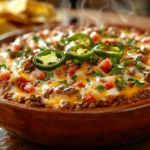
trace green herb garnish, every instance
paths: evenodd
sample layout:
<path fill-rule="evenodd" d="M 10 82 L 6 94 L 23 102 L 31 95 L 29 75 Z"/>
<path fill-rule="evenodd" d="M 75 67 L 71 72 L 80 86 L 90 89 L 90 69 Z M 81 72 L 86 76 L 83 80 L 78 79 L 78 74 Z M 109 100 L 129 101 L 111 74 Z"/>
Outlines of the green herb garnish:
<path fill-rule="evenodd" d="M 91 76 L 96 77 L 105 77 L 106 75 L 99 70 L 97 70 L 96 73 L 95 73 Z"/>
<path fill-rule="evenodd" d="M 127 80 L 133 84 L 133 85 L 142 86 L 144 85 L 144 81 L 137 80 L 137 79 L 130 78 Z"/>
<path fill-rule="evenodd" d="M 115 83 L 118 88 L 122 90 L 125 89 L 125 86 L 127 83 L 123 77 L 121 76 L 120 78 L 116 78 Z"/>
<path fill-rule="evenodd" d="M 101 85 L 98 85 L 95 89 L 99 91 L 100 92 L 104 91 L 106 89 L 105 86 Z"/>
<path fill-rule="evenodd" d="M 73 80 L 77 80 L 77 76 L 75 75 L 70 78 Z"/>
<path fill-rule="evenodd" d="M 41 84 L 45 82 L 46 81 L 51 80 L 49 79 L 53 78 L 53 76 L 52 72 L 50 72 L 45 76 L 47 77 L 43 80 L 37 80 L 36 83 L 40 83 Z"/>
<path fill-rule="evenodd" d="M 92 70 L 93 68 L 93 66 L 88 66 L 88 70 Z"/>
<path fill-rule="evenodd" d="M 76 65 L 80 66 L 82 63 L 82 62 L 76 59 L 73 59 L 72 62 Z"/>
<path fill-rule="evenodd" d="M 68 82 L 65 80 L 60 80 L 62 81 L 58 81 L 58 83 L 62 84 L 66 84 Z"/>
<path fill-rule="evenodd" d="M 4 64 L 0 64 L 0 68 L 2 68 L 6 69 L 8 67 Z"/>
<path fill-rule="evenodd" d="M 89 78 L 86 78 L 87 83 L 90 83 L 91 82 Z"/>
<path fill-rule="evenodd" d="M 33 36 L 33 39 L 37 44 L 40 38 L 36 36 Z"/>

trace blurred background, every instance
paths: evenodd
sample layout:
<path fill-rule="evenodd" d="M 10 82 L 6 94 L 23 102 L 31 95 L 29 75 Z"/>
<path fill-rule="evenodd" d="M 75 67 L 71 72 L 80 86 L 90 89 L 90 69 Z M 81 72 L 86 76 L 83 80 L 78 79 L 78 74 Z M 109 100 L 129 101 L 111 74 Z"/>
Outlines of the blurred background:
<path fill-rule="evenodd" d="M 141 15 L 143 15 L 150 16 L 150 1 L 148 0 L 114 0 L 117 1 L 119 3 L 124 5 L 125 4 L 127 3 L 125 2 L 129 2 L 130 4 L 133 3 L 134 9 L 136 13 L 136 14 Z M 80 2 L 83 1 L 81 2 L 86 1 L 85 6 L 85 8 L 90 8 L 94 9 L 101 8 L 107 3 L 111 1 L 115 1 L 113 0 L 70 0 L 71 6 L 71 8 L 77 8 L 78 3 L 82 3 Z M 47 2 L 54 4 L 55 7 L 60 8 L 63 0 L 49 0 L 45 0 Z M 44 0 L 38 0 L 40 1 L 44 1 Z M 66 0 L 64 0 L 64 1 L 68 1 Z"/>
<path fill-rule="evenodd" d="M 134 15 L 142 16 L 146 17 L 150 17 L 150 1 L 148 0 L 0 0 L 0 35 L 7 32 L 18 29 L 18 28 L 22 28 L 35 25 L 40 25 L 44 23 L 58 22 L 63 21 L 67 19 L 68 23 L 78 21 L 78 18 L 71 14 L 70 10 L 72 9 L 76 10 L 91 9 L 99 11 L 99 12 L 104 11 L 109 11 L 117 13 L 124 13 Z"/>

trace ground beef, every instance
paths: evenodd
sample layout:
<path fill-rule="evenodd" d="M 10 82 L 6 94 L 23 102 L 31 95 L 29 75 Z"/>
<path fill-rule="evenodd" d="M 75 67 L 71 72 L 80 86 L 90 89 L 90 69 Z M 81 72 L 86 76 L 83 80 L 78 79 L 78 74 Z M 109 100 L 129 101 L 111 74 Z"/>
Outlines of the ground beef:
<path fill-rule="evenodd" d="M 12 97 L 14 93 L 8 92 L 6 92 L 4 93 L 2 98 L 5 99 L 10 100 L 11 102 L 12 98 Z"/>
<path fill-rule="evenodd" d="M 149 83 L 150 83 L 150 72 L 145 76 L 144 80 Z"/>
<path fill-rule="evenodd" d="M 1 92 L 0 93 L 2 94 L 6 92 L 12 88 L 14 84 L 13 82 L 9 81 L 5 81 L 1 82 Z"/>
<path fill-rule="evenodd" d="M 59 106 L 63 109 L 69 109 L 71 107 L 71 103 L 69 101 L 65 100 L 61 100 Z"/>
<path fill-rule="evenodd" d="M 69 95 L 73 95 L 79 92 L 80 91 L 73 86 L 69 87 L 71 88 L 66 88 L 62 86 L 60 86 L 56 91 L 57 94 L 61 94 L 71 96 Z"/>
<path fill-rule="evenodd" d="M 19 97 L 17 101 L 19 103 L 25 103 L 25 99 L 24 101 L 25 98 L 23 97 Z"/>
<path fill-rule="evenodd" d="M 24 98 L 25 104 L 28 106 L 43 107 L 44 107 L 43 98 L 40 96 L 31 95 L 28 97 Z"/>
<path fill-rule="evenodd" d="M 30 70 L 28 71 L 33 71 L 35 69 L 34 64 L 33 64 L 31 59 L 29 59 L 25 61 L 22 63 L 22 69 L 25 71 Z"/>
<path fill-rule="evenodd" d="M 53 90 L 54 89 L 50 88 L 48 89 L 43 93 L 43 97 L 48 99 L 53 92 Z"/>
<path fill-rule="evenodd" d="M 130 69 L 126 72 L 130 75 L 133 76 L 135 75 L 135 68 L 128 68 Z"/>

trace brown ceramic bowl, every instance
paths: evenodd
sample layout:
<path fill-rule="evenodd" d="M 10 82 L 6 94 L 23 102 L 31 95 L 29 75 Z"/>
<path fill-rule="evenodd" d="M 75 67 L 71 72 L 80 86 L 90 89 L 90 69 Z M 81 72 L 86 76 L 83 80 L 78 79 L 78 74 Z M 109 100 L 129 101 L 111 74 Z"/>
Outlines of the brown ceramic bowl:
<path fill-rule="evenodd" d="M 150 134 L 150 100 L 144 100 L 140 102 L 135 103 L 122 106 L 107 108 L 83 110 L 78 111 L 64 110 L 53 110 L 49 108 L 41 108 L 27 107 L 23 104 L 20 104 L 9 101 L 8 100 L 0 99 L 0 126 L 10 132 L 23 139 L 33 142 L 41 144 L 49 145 L 54 147 L 81 148 L 100 147 L 105 146 L 109 146 L 121 144 L 139 138 L 148 134 Z M 11 41 L 18 35 L 22 34 L 26 32 L 31 31 L 31 29 L 22 30 L 16 31 L 6 35 L 1 38 L 0 44 Z M 140 18 L 140 22 L 142 22 L 139 27 L 147 28 L 146 23 L 150 24 L 150 20 L 145 18 Z M 128 23 L 135 23 L 132 19 L 132 21 Z M 37 28 L 32 28 L 33 31 Z"/>

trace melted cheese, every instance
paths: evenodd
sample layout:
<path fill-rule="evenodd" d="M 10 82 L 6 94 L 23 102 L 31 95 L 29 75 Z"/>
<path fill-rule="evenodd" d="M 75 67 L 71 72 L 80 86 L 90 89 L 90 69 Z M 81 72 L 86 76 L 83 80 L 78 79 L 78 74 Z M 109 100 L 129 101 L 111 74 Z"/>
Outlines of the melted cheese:
<path fill-rule="evenodd" d="M 139 88 L 141 87 L 135 86 L 131 87 L 126 87 L 123 91 L 122 89 L 119 93 L 120 95 L 124 95 L 128 97 L 129 98 L 130 98 L 141 89 Z"/>

